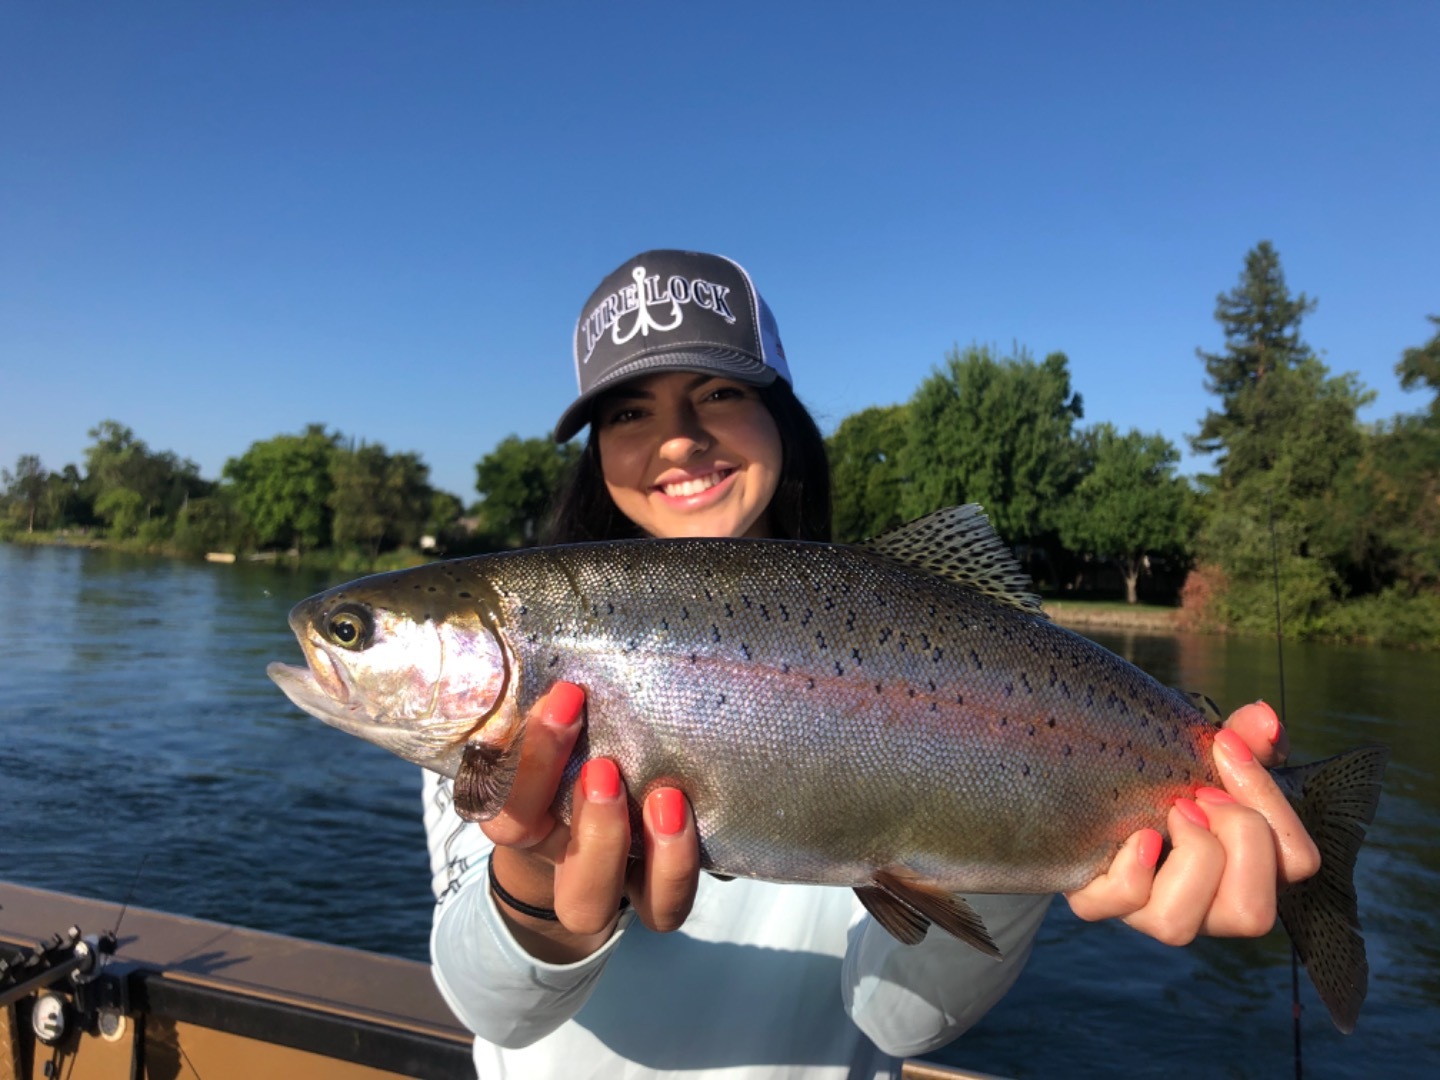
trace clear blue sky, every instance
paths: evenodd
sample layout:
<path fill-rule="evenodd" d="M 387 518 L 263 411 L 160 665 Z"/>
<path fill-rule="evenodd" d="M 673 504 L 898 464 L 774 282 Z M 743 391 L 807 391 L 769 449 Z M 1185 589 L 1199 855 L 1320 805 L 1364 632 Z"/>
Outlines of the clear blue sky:
<path fill-rule="evenodd" d="M 81 459 L 89 428 L 105 417 L 125 422 L 152 447 L 194 459 L 209 478 L 252 443 L 315 422 L 425 458 L 436 485 L 473 500 L 474 463 L 507 434 L 545 435 L 574 393 L 569 339 L 580 305 L 602 276 L 632 253 L 659 245 L 719 250 L 748 266 L 777 314 L 800 392 L 827 431 L 854 410 L 904 400 L 951 346 L 976 342 L 1066 353 L 1090 421 L 1160 432 L 1182 447 L 1209 403 L 1195 347 L 1219 347 L 1214 297 L 1236 284 L 1246 251 L 1263 238 L 1277 245 L 1291 288 L 1320 300 L 1304 334 L 1335 371 L 1352 371 L 1379 394 L 1368 421 L 1422 407 L 1392 375 L 1402 349 L 1428 340 L 1440 302 L 1440 7 L 1434 4 L 630 3 L 329 2 L 99 3 L 0 0 L 0 466 L 37 452 L 50 470 Z"/>

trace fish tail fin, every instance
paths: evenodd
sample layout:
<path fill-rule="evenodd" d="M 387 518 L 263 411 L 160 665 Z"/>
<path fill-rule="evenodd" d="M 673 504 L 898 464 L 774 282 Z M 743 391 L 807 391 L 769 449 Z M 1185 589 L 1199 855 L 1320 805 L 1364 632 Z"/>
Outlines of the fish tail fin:
<path fill-rule="evenodd" d="M 1336 1027 L 1346 1034 L 1352 1032 L 1367 991 L 1369 969 L 1359 919 L 1353 878 L 1358 851 L 1377 809 L 1384 769 L 1390 752 L 1384 746 L 1359 748 L 1312 764 L 1275 770 L 1273 775 L 1319 849 L 1322 864 L 1316 876 L 1282 889 L 1278 897 L 1278 914 Z"/>

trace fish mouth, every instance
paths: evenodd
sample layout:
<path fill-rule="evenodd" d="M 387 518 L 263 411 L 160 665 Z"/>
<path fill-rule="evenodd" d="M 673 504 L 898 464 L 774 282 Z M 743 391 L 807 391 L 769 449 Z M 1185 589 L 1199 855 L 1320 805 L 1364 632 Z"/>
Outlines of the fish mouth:
<path fill-rule="evenodd" d="M 318 679 L 313 668 L 292 665 L 277 661 L 267 665 L 266 673 L 295 705 L 319 719 L 348 731 L 357 731 L 371 724 L 371 720 L 351 699 L 349 688 L 342 679 L 337 679 L 339 693 L 332 692 L 332 683 Z M 331 664 L 330 677 L 335 678 L 334 668 Z"/>

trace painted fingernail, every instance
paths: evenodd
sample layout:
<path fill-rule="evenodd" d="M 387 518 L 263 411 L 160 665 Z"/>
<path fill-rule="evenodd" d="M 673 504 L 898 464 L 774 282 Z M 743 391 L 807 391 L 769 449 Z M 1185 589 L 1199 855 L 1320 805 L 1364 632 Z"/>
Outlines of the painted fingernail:
<path fill-rule="evenodd" d="M 613 802 L 620 796 L 620 778 L 616 765 L 607 757 L 588 760 L 582 768 L 580 781 L 588 801 L 603 802 Z"/>
<path fill-rule="evenodd" d="M 554 686 L 547 697 L 543 719 L 547 723 L 557 727 L 567 727 L 575 723 L 582 715 L 585 699 L 584 689 L 574 684 L 561 681 Z"/>
<path fill-rule="evenodd" d="M 1210 826 L 1209 818 L 1202 809 L 1194 802 L 1188 799 L 1177 798 L 1174 805 L 1187 820 L 1200 827 L 1208 830 Z"/>
<path fill-rule="evenodd" d="M 1235 803 L 1235 799 L 1223 790 L 1211 787 L 1200 787 L 1196 792 L 1195 797 L 1197 801 L 1215 804 Z"/>
<path fill-rule="evenodd" d="M 1282 727 L 1277 714 L 1263 699 L 1257 699 L 1255 705 L 1259 706 L 1268 714 L 1263 723 L 1263 732 L 1268 741 L 1273 745 L 1277 743 L 1281 733 Z"/>
<path fill-rule="evenodd" d="M 1215 741 L 1229 758 L 1236 763 L 1250 763 L 1253 759 L 1253 755 L 1243 739 L 1233 731 L 1228 729 L 1224 729 L 1216 734 Z"/>
<path fill-rule="evenodd" d="M 654 792 L 650 797 L 651 818 L 657 833 L 672 836 L 682 832 L 686 822 L 686 806 L 684 796 L 679 790 L 672 788 L 663 788 Z"/>
<path fill-rule="evenodd" d="M 1161 835 L 1155 829 L 1145 829 L 1140 832 L 1138 847 L 1138 857 L 1141 865 L 1147 869 L 1153 869 L 1158 863 L 1163 843 Z"/>

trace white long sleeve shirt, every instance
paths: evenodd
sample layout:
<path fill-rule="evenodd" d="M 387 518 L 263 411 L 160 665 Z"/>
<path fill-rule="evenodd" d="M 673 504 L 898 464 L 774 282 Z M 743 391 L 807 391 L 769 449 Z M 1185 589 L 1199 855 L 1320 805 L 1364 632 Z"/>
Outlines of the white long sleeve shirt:
<path fill-rule="evenodd" d="M 450 806 L 450 783 L 426 772 L 424 783 L 425 821 L 437 901 L 430 945 L 435 980 L 455 1015 L 477 1035 L 474 1052 L 478 1076 L 489 1078 L 665 1078 L 747 1080 L 859 1080 L 899 1076 L 898 1059 L 944 1046 L 979 1020 L 1008 991 L 1026 962 L 1051 896 L 969 896 L 1006 959 L 999 963 L 937 930 L 915 947 L 901 945 L 870 919 L 850 889 L 775 884 L 741 879 L 724 883 L 702 874 L 694 907 L 682 929 L 670 934 L 653 934 L 628 911 L 605 946 L 579 963 L 560 965 L 538 961 L 516 943 L 497 909 L 486 880 L 491 844 L 478 827 L 462 822 Z"/>

